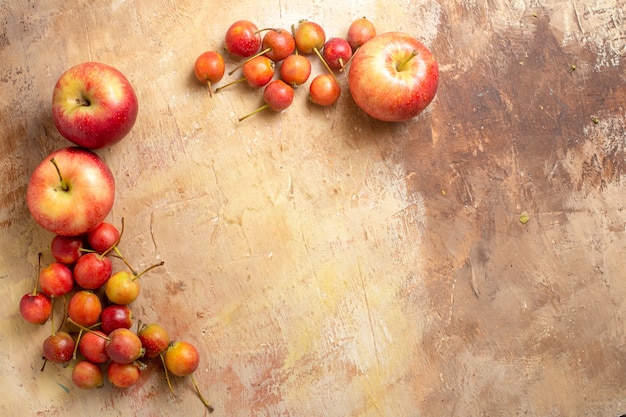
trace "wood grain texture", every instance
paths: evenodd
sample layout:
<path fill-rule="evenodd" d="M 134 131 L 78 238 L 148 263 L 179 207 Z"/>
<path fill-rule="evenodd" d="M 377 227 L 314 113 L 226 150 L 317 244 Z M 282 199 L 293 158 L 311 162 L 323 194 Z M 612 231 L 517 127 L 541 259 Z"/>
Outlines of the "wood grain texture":
<path fill-rule="evenodd" d="M 103 0 L 69 2 L 54 1 L 0 2 L 0 169 L 0 297 L 0 378 L 4 392 L 0 415 L 93 416 L 204 415 L 188 379 L 174 380 L 175 397 L 170 394 L 159 370 L 144 373 L 139 384 L 125 391 L 108 387 L 88 393 L 71 387 L 70 370 L 48 364 L 41 373 L 41 342 L 51 329 L 23 323 L 17 307 L 20 297 L 32 288 L 39 251 L 46 254 L 51 236 L 32 223 L 24 199 L 29 174 L 47 153 L 68 144 L 55 130 L 50 115 L 51 88 L 65 68 L 89 59 L 105 62 L 119 68 L 136 87 L 141 109 L 135 128 L 123 142 L 99 152 L 116 176 L 118 194 L 109 221 L 127 223 L 121 249 L 138 270 L 162 259 L 166 265 L 143 278 L 141 297 L 132 305 L 138 319 L 165 324 L 174 337 L 196 343 L 203 358 L 195 377 L 219 416 L 559 416 L 618 416 L 626 412 L 626 381 L 623 309 L 626 304 L 624 183 L 626 7 L 621 0 L 509 1 L 505 0 L 306 2 L 220 2 Z M 260 93 L 240 85 L 210 97 L 190 72 L 196 56 L 208 49 L 220 49 L 229 23 L 246 18 L 261 26 L 287 27 L 305 18 L 323 24 L 329 36 L 343 36 L 350 22 L 363 15 L 374 21 L 379 31 L 398 30 L 411 33 L 431 47 L 441 66 L 440 90 L 433 104 L 415 120 L 400 124 L 377 123 L 358 110 L 349 97 L 346 78 L 340 77 L 344 93 L 336 106 L 324 110 L 306 103 L 306 86 L 297 90 L 294 105 L 282 114 L 262 113 L 241 123 L 236 119 L 260 105 Z M 524 212 L 531 218 L 525 225 L 518 220 Z"/>

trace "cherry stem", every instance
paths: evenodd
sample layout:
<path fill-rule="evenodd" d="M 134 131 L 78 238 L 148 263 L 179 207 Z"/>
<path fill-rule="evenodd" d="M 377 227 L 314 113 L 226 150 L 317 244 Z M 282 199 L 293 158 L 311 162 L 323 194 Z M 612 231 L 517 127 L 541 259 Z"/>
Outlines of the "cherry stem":
<path fill-rule="evenodd" d="M 73 355 L 73 359 L 76 360 L 77 356 L 78 346 L 84 331 L 82 327 L 81 327 L 78 334 L 76 342 L 74 348 Z"/>
<path fill-rule="evenodd" d="M 115 250 L 120 241 L 124 231 L 124 219 L 122 216 L 121 221 L 121 227 L 119 235 L 117 239 L 110 247 L 100 254 L 99 259 L 101 259 L 108 254 L 113 250 Z M 121 255 L 118 250 L 117 252 L 121 257 Z"/>
<path fill-rule="evenodd" d="M 54 158 L 51 158 L 50 161 L 54 166 L 58 174 L 60 182 L 61 182 L 62 189 L 63 191 L 67 191 L 69 190 L 69 186 L 67 184 L 64 180 L 62 176 L 61 172 Z"/>
<path fill-rule="evenodd" d="M 214 409 L 208 402 L 201 393 L 197 383 L 193 375 L 194 374 L 190 374 L 190 378 L 198 396 L 209 412 L 209 413 L 213 413 Z"/>
<path fill-rule="evenodd" d="M 162 362 L 166 380 L 168 386 L 171 392 L 175 397 L 176 395 L 176 394 L 173 389 L 167 368 L 165 362 L 164 356 L 161 352 L 161 354 L 159 354 L 161 361 Z"/>
<path fill-rule="evenodd" d="M 295 41 L 295 35 L 296 29 L 294 24 L 292 24 L 291 27 L 292 36 L 294 39 Z M 299 54 L 299 52 L 296 44 L 296 47 L 294 49 L 294 54 L 297 55 Z"/>
<path fill-rule="evenodd" d="M 37 291 L 39 283 L 39 278 L 40 274 L 42 257 L 42 253 L 40 252 L 38 255 L 38 267 L 36 279 L 34 289 L 32 295 L 35 296 L 37 295 Z"/>
<path fill-rule="evenodd" d="M 215 89 L 216 94 L 217 93 L 221 90 L 227 87 L 232 85 L 243 81 L 247 79 L 244 77 L 241 78 L 236 80 L 222 86 Z"/>
<path fill-rule="evenodd" d="M 418 55 L 418 51 L 414 50 L 413 50 L 409 57 L 396 66 L 396 70 L 398 71 L 402 71 L 405 65 L 407 65 L 414 57 Z"/>
<path fill-rule="evenodd" d="M 337 83 L 338 83 L 338 81 L 334 73 L 328 64 L 319 51 L 317 47 L 314 47 L 313 50 L 315 53 L 317 55 L 324 65 L 329 73 L 330 73 Z"/>
<path fill-rule="evenodd" d="M 76 326 L 80 329 L 79 336 L 80 338 L 80 334 L 84 331 L 92 333 L 97 336 L 107 341 L 111 340 L 108 336 L 100 334 L 92 329 L 98 326 L 102 324 L 101 323 L 97 323 L 89 327 L 86 327 L 76 322 L 72 319 L 68 317 L 67 320 L 72 324 Z"/>
<path fill-rule="evenodd" d="M 157 267 L 164 265 L 164 261 L 162 261 L 158 263 L 150 266 L 140 273 L 139 274 L 135 274 L 134 278 L 131 280 L 135 281 L 147 272 Z"/>
<path fill-rule="evenodd" d="M 212 89 L 211 82 L 210 80 L 207 80 L 207 85 L 209 93 L 209 95 L 212 99 L 213 95 Z"/>
<path fill-rule="evenodd" d="M 251 116 L 269 107 L 269 104 L 264 104 L 266 105 L 263 105 L 252 112 L 238 119 L 240 121 L 242 121 Z"/>
<path fill-rule="evenodd" d="M 262 50 L 251 56 L 244 61 L 239 64 L 227 73 L 230 77 L 234 72 L 253 59 L 262 55 L 272 50 L 272 49 L 273 48 L 269 47 Z"/>

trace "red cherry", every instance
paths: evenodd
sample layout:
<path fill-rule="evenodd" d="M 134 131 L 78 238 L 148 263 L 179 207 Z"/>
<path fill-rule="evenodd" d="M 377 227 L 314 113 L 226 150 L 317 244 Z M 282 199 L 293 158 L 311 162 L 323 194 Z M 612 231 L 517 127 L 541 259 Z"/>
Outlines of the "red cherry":
<path fill-rule="evenodd" d="M 338 99 L 341 93 L 340 87 L 335 78 L 330 74 L 321 74 L 314 78 L 310 85 L 309 92 L 309 100 L 313 103 L 322 106 L 329 106 L 335 103 Z"/>
<path fill-rule="evenodd" d="M 282 61 L 280 68 L 280 75 L 282 80 L 293 87 L 303 84 L 308 80 L 311 72 L 311 63 L 308 58 L 302 55 L 294 55 L 289 56 Z"/>
<path fill-rule="evenodd" d="M 245 20 L 240 20 L 233 23 L 227 30 L 225 36 L 225 48 L 232 54 L 244 57 L 249 57 L 255 54 L 259 49 L 261 45 L 261 38 L 257 26 L 252 22 Z"/>
<path fill-rule="evenodd" d="M 343 69 L 352 56 L 352 50 L 349 44 L 345 39 L 335 37 L 329 39 L 326 43 L 323 50 L 323 56 L 329 66 L 334 69 Z"/>
<path fill-rule="evenodd" d="M 347 34 L 346 39 L 351 47 L 353 52 L 366 42 L 376 36 L 376 30 L 372 22 L 367 19 L 368 18 L 363 17 L 353 21 L 348 30 Z"/>

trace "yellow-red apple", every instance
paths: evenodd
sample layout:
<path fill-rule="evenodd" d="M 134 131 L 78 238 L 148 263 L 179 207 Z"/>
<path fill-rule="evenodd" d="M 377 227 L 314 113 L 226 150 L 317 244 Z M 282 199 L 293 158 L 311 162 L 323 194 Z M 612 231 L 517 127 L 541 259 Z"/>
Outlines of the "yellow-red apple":
<path fill-rule="evenodd" d="M 95 149 L 114 144 L 127 135 L 134 125 L 138 112 L 138 102 L 136 94 L 128 79 L 117 69 L 105 64 L 97 62 L 84 62 L 69 69 L 60 76 L 54 88 L 52 103 L 52 114 L 55 125 L 61 135 L 78 146 Z"/>
<path fill-rule="evenodd" d="M 97 226 L 106 218 L 113 206 L 115 191 L 114 177 L 110 169 L 98 155 L 91 151 L 77 147 L 68 147 L 53 152 L 35 168 L 28 183 L 26 199 L 29 210 L 35 221 L 44 229 L 61 236 L 78 236 L 88 232 Z"/>
<path fill-rule="evenodd" d="M 350 92 L 356 104 L 371 117 L 384 121 L 396 122 L 409 120 L 417 115 L 431 103 L 435 96 L 437 90 L 439 77 L 438 64 L 431 51 L 413 36 L 399 32 L 388 32 L 374 37 L 361 46 L 355 53 L 350 65 L 349 76 L 349 84 Z"/>

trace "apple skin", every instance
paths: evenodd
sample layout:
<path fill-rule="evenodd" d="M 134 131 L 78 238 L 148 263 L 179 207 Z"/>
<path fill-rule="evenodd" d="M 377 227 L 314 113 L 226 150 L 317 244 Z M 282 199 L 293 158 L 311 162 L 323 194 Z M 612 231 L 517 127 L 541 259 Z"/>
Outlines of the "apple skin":
<path fill-rule="evenodd" d="M 43 229 L 62 236 L 78 236 L 86 233 L 98 226 L 108 215 L 113 206 L 115 194 L 115 186 L 114 177 L 110 169 L 98 155 L 87 149 L 76 147 L 68 147 L 56 151 L 47 156 L 34 170 L 29 180 L 26 196 L 27 206 L 33 218 Z M 52 160 L 56 162 L 63 179 L 62 182 Z"/>
<path fill-rule="evenodd" d="M 90 149 L 98 149 L 118 142 L 127 135 L 134 125 L 138 114 L 138 102 L 136 94 L 128 79 L 118 70 L 108 65 L 97 62 L 85 62 L 70 68 L 60 76 L 53 90 L 52 107 L 52 113 L 54 124 L 61 135 L 76 145 Z"/>
<path fill-rule="evenodd" d="M 402 32 L 388 32 L 376 36 L 365 43 L 357 50 L 350 65 L 348 77 L 350 92 L 356 104 L 368 115 L 379 120 L 391 122 L 399 122 L 408 120 L 416 116 L 430 104 L 437 92 L 439 77 L 438 64 L 430 50 L 415 38 Z M 406 62 L 400 70 L 396 69 L 402 62 Z M 414 51 L 418 54 L 407 62 Z"/>

